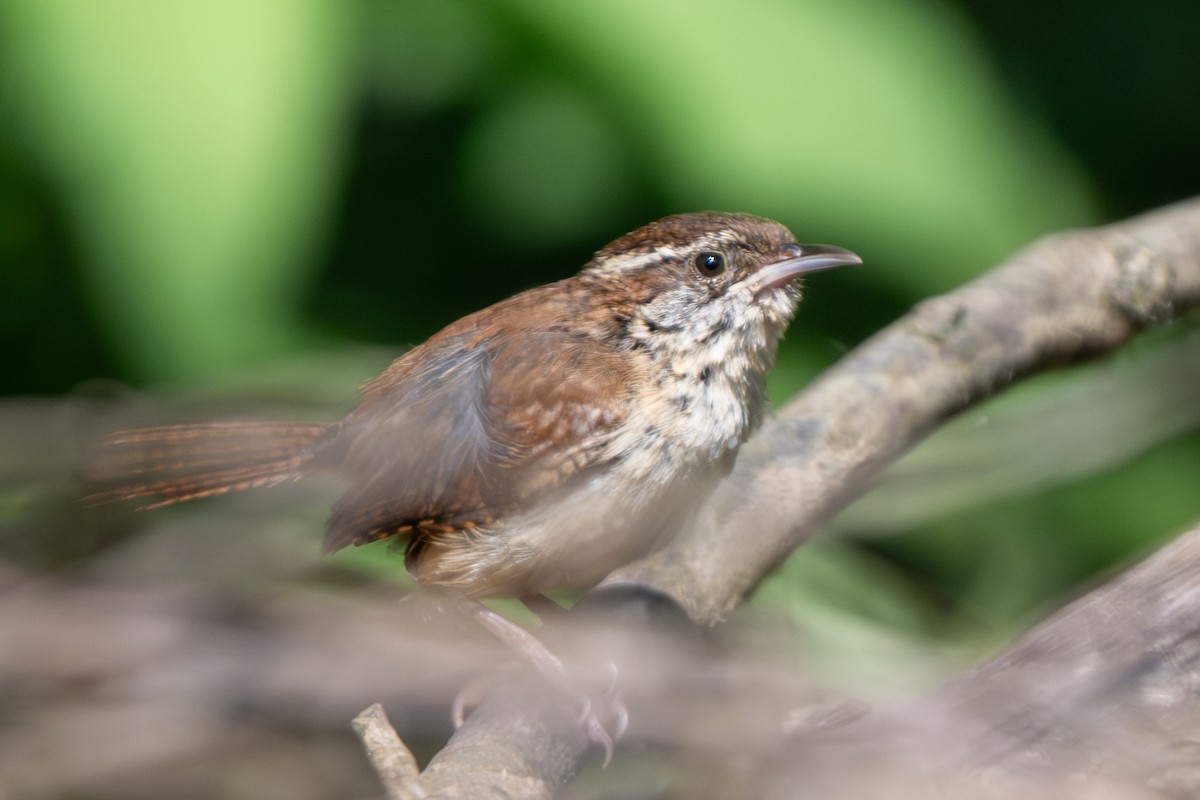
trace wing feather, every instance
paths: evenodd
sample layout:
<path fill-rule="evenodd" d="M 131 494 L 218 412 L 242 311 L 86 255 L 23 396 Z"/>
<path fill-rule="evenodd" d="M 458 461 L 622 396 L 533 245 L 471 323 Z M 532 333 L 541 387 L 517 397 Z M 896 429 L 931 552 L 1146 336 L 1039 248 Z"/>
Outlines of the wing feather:
<path fill-rule="evenodd" d="M 618 353 L 601 343 L 580 338 L 562 330 L 522 331 L 515 335 L 495 331 L 463 330 L 431 341 L 397 361 L 379 380 L 364 391 L 364 403 L 344 422 L 344 470 L 351 486 L 333 509 L 324 545 L 327 551 L 403 533 L 434 538 L 449 531 L 484 527 L 501 517 L 569 487 L 575 478 L 602 459 L 605 441 L 625 417 L 631 391 L 629 376 Z"/>

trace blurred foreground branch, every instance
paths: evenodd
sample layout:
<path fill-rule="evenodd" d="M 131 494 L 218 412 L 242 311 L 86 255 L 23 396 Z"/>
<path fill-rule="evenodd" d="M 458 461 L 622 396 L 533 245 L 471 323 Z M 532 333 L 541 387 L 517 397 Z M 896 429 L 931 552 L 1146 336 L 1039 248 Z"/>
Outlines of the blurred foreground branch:
<path fill-rule="evenodd" d="M 1111 582 L 1088 593 L 1031 630 L 995 659 L 921 698 L 894 706 L 869 707 L 857 702 L 796 703 L 792 686 L 753 678 L 738 657 L 725 657 L 726 697 L 712 698 L 712 683 L 702 681 L 681 698 L 663 699 L 657 711 L 678 721 L 684 714 L 670 703 L 697 704 L 719 724 L 708 741 L 686 730 L 673 729 L 673 745 L 693 755 L 709 751 L 696 782 L 708 788 L 680 795 L 714 797 L 925 798 L 935 786 L 939 796 L 962 798 L 1174 798 L 1200 795 L 1200 572 L 1200 530 L 1198 526 Z M 562 704 L 511 684 L 490 695 L 421 776 L 419 797 L 503 797 L 550 798 L 573 770 L 585 744 L 578 719 Z M 671 644 L 641 638 L 642 658 L 628 660 L 635 683 L 656 669 L 680 675 L 655 659 L 670 656 Z M 636 713 L 656 714 L 653 702 Z"/>
<path fill-rule="evenodd" d="M 1001 655 L 926 698 L 883 713 L 865 714 L 838 730 L 811 728 L 787 745 L 792 757 L 785 774 L 773 776 L 775 784 L 803 781 L 816 797 L 887 797 L 920 795 L 923 786 L 938 785 L 952 797 L 1195 797 L 1200 795 L 1200 548 L 1200 526 L 1183 535 L 1138 566 L 1074 602 L 1025 634 Z"/>

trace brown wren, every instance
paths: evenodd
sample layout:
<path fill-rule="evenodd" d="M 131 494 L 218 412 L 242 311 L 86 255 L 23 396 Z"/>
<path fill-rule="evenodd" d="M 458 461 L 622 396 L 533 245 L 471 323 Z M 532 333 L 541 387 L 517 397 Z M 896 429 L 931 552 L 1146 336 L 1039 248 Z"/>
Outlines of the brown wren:
<path fill-rule="evenodd" d="M 857 256 L 841 248 L 798 244 L 785 226 L 749 215 L 706 212 L 670 216 L 628 233 L 600 250 L 576 276 L 527 291 L 460 319 L 399 358 L 363 389 L 361 403 L 340 422 L 329 425 L 245 422 L 172 425 L 125 431 L 109 438 L 102 461 L 105 473 L 123 484 L 102 494 L 102 499 L 153 498 L 150 507 L 294 480 L 318 469 L 339 469 L 349 485 L 333 509 L 325 537 L 325 551 L 391 537 L 407 537 L 407 566 L 419 582 L 452 587 L 469 596 L 523 596 L 563 587 L 589 588 L 617 567 L 645 554 L 730 469 L 736 453 L 765 413 L 765 379 L 800 298 L 797 276 L 816 269 L 861 263 Z"/>

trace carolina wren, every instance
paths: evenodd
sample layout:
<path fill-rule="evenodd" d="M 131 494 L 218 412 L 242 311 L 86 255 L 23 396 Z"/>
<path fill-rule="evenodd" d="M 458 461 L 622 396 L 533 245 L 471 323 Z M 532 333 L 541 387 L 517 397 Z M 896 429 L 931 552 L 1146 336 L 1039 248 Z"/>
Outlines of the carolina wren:
<path fill-rule="evenodd" d="M 407 567 L 420 582 L 452 587 L 469 596 L 524 596 L 563 586 L 591 587 L 617 567 L 649 551 L 663 532 L 711 489 L 765 413 L 765 378 L 801 295 L 795 279 L 804 272 L 862 262 L 841 248 L 798 244 L 779 223 L 747 215 L 706 212 L 666 217 L 627 234 L 600 250 L 577 276 L 527 291 L 460 319 L 396 360 L 363 390 L 361 403 L 340 422 L 331 425 L 243 422 L 170 425 L 116 433 L 106 442 L 104 467 L 120 484 L 101 499 L 152 498 L 150 507 L 289 481 L 323 468 L 341 470 L 349 486 L 333 509 L 323 544 L 326 552 L 389 537 L 407 537 Z"/>

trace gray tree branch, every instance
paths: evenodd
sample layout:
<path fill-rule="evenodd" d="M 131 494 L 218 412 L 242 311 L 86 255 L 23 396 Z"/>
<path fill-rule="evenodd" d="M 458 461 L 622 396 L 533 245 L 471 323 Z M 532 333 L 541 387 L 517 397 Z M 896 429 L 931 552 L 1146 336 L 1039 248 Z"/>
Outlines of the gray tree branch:
<path fill-rule="evenodd" d="M 1111 352 L 1148 325 L 1166 322 L 1200 304 L 1200 200 L 1191 200 L 1113 225 L 1046 236 L 974 282 L 927 301 L 856 349 L 802 392 L 743 449 L 733 473 L 702 512 L 701 518 L 658 552 L 611 575 L 607 584 L 631 583 L 656 589 L 675 599 L 698 622 L 711 625 L 725 617 L 783 558 L 807 539 L 823 523 L 864 492 L 881 470 L 952 414 L 993 395 L 1025 375 Z"/>

